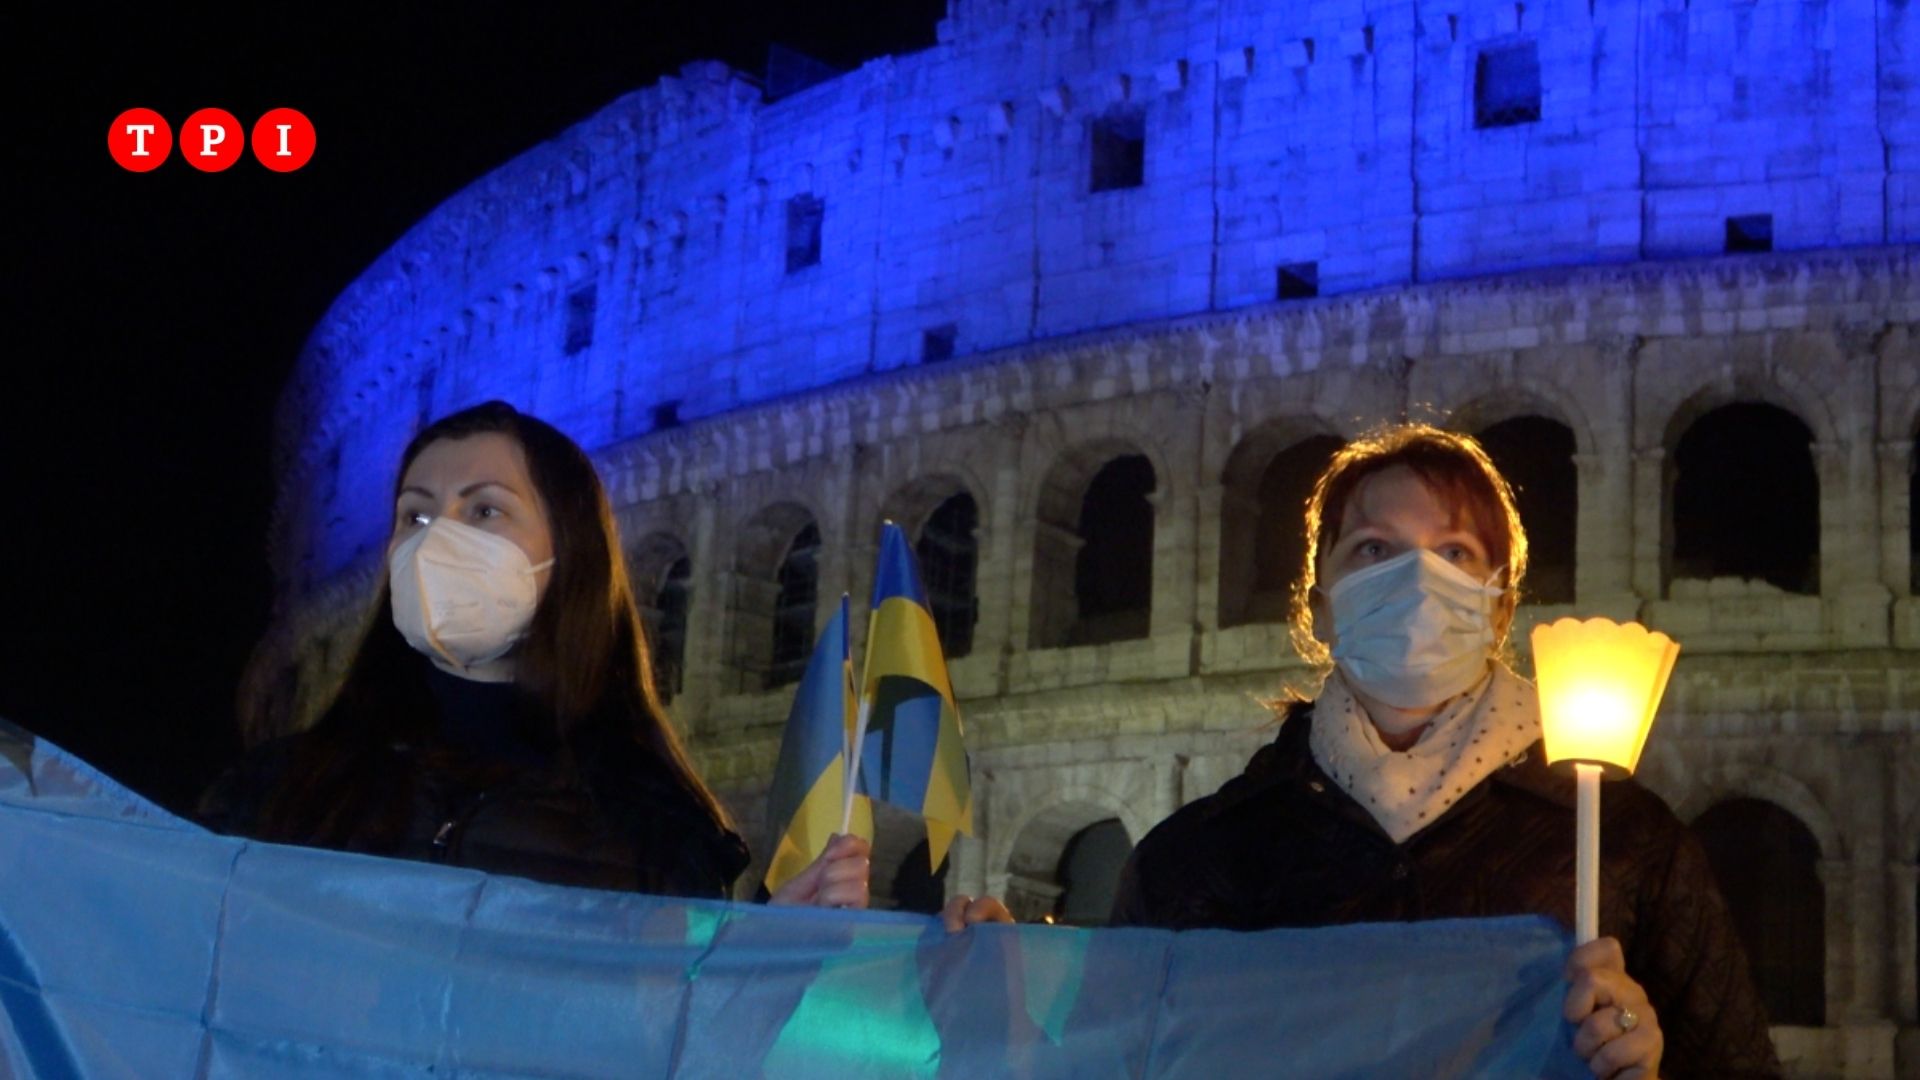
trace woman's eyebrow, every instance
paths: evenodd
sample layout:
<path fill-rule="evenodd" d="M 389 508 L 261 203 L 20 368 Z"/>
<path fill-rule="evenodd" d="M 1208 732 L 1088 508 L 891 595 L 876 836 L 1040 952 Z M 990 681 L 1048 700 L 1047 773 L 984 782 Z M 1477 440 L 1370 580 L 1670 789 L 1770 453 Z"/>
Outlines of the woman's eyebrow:
<path fill-rule="evenodd" d="M 462 488 L 458 497 L 467 498 L 484 488 L 495 487 L 519 499 L 524 497 L 511 486 L 503 482 L 494 480 L 483 480 Z"/>
<path fill-rule="evenodd" d="M 486 487 L 496 487 L 519 499 L 525 499 L 516 489 L 502 481 L 492 480 L 481 480 L 458 491 L 458 497 L 467 498 Z M 409 485 L 402 488 L 399 495 L 417 494 L 430 499 L 434 497 L 431 491 L 416 485 Z"/>
<path fill-rule="evenodd" d="M 1484 552 L 1491 549 L 1486 541 L 1470 530 L 1460 529 L 1455 529 L 1441 535 L 1440 541 L 1448 541 L 1471 540 L 1473 544 Z"/>
<path fill-rule="evenodd" d="M 1368 540 L 1380 540 L 1385 539 L 1384 533 L 1370 525 L 1362 525 L 1351 529 L 1343 533 L 1333 545 L 1333 549 L 1346 548 Z"/>

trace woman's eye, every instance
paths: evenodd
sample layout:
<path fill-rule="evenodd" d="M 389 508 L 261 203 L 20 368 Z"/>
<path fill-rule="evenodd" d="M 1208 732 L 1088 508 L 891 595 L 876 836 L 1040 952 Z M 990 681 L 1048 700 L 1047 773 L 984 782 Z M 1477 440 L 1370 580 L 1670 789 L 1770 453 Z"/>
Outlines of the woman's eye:
<path fill-rule="evenodd" d="M 1356 554 L 1368 558 L 1378 558 L 1384 555 L 1386 551 L 1386 545 L 1380 540 L 1368 540 L 1362 542 L 1356 549 Z"/>
<path fill-rule="evenodd" d="M 484 520 L 503 516 L 502 511 L 498 507 L 488 504 L 480 504 L 474 508 L 473 517 Z"/>
<path fill-rule="evenodd" d="M 402 528 L 423 527 L 431 523 L 430 516 L 421 511 L 413 510 L 411 511 L 402 511 L 399 515 L 398 525 Z"/>

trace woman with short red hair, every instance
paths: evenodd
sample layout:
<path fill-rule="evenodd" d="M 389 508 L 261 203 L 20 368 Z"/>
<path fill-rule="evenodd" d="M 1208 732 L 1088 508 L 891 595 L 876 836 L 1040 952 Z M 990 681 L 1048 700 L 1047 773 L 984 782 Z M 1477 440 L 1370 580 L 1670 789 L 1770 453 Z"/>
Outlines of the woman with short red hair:
<path fill-rule="evenodd" d="M 1527 561 L 1526 539 L 1507 483 L 1473 439 L 1423 425 L 1399 425 L 1358 440 L 1338 453 L 1316 484 L 1306 510 L 1307 558 L 1292 601 L 1295 647 L 1325 675 L 1316 700 L 1286 703 L 1278 736 L 1219 792 L 1184 807 L 1146 837 L 1127 864 L 1113 916 L 1115 924 L 1250 930 L 1377 921 L 1543 914 L 1573 925 L 1574 783 L 1545 769 L 1535 690 L 1502 661 Z M 1742 951 L 1700 847 L 1660 799 L 1630 780 L 1610 787 L 1603 825 L 1601 938 L 1571 952 L 1564 1015 L 1576 1026 L 1572 1046 L 1598 1076 L 1774 1076 L 1780 1071 Z"/>

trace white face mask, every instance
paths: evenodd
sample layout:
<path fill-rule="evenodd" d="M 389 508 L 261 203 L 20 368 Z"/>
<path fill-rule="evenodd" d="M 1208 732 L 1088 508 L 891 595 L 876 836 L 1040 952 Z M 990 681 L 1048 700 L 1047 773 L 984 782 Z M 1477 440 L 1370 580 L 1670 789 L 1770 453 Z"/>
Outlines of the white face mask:
<path fill-rule="evenodd" d="M 1326 592 L 1332 610 L 1336 640 L 1330 652 L 1351 685 L 1381 702 L 1400 708 L 1420 708 L 1439 704 L 1468 689 L 1485 674 L 1495 640 L 1492 624 L 1493 602 L 1505 591 L 1492 583 L 1499 571 L 1482 583 L 1428 549 L 1415 549 L 1342 578 Z"/>
<path fill-rule="evenodd" d="M 431 656 L 437 655 L 458 668 L 470 668 L 502 657 L 525 635 L 539 598 L 534 574 L 554 564 L 552 558 L 534 567 L 519 546 L 510 540 L 442 516 L 406 539 L 394 550 L 389 563 L 393 623 L 415 650 Z"/>

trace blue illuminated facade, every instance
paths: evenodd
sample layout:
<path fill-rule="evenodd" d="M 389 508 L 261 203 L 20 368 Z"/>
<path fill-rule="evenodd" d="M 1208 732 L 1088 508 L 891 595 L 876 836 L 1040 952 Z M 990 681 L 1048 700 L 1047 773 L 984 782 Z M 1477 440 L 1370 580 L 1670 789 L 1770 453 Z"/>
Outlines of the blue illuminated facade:
<path fill-rule="evenodd" d="M 1655 260 L 1746 249 L 1779 251 L 1908 243 L 1920 237 L 1920 15 L 1901 0 L 1816 4 L 1785 0 L 1608 0 L 1322 5 L 1234 2 L 955 0 L 933 49 L 885 59 L 770 104 L 746 76 L 706 62 L 628 95 L 455 195 L 405 235 L 345 291 L 313 333 L 282 406 L 275 558 L 283 600 L 311 590 L 364 559 L 380 538 L 391 465 L 419 421 L 496 396 L 553 420 L 589 448 L 898 367 L 1000 351 L 1087 331 L 1292 300 L 1541 267 Z"/>

